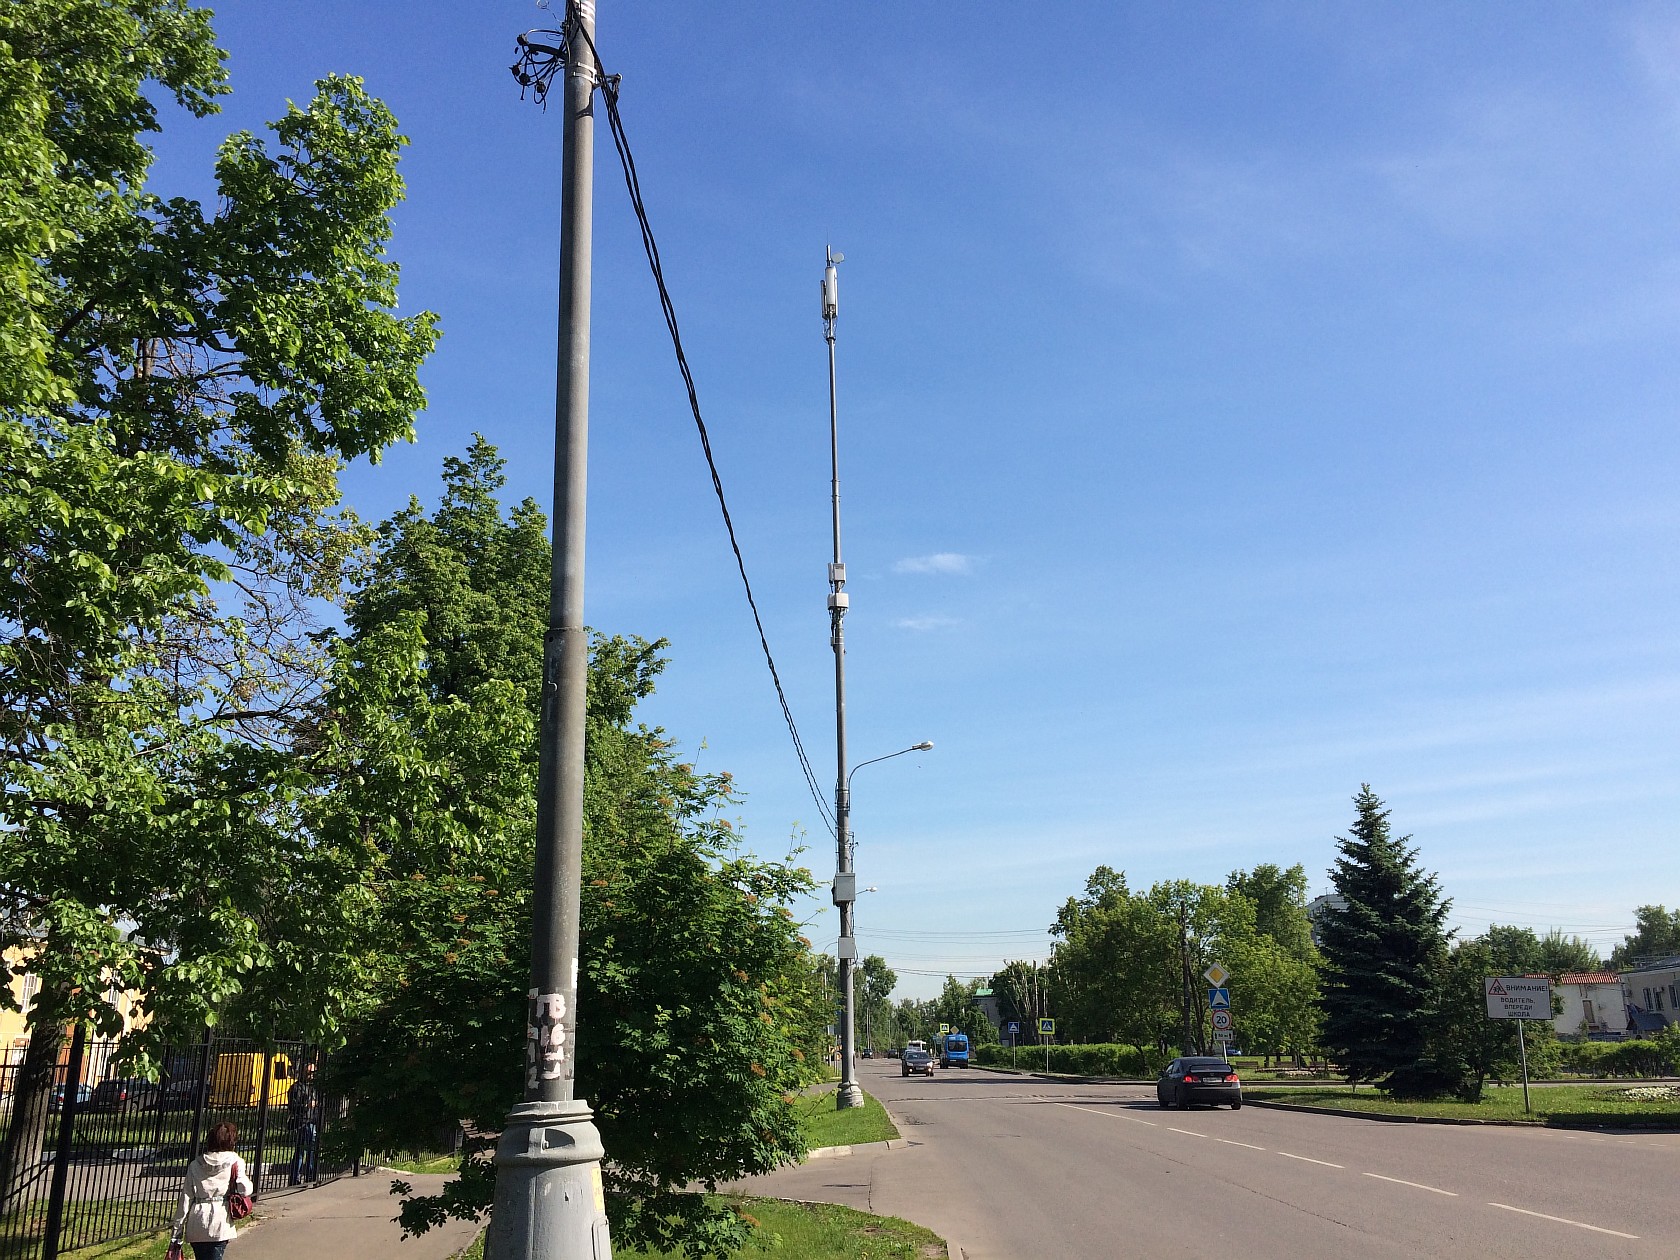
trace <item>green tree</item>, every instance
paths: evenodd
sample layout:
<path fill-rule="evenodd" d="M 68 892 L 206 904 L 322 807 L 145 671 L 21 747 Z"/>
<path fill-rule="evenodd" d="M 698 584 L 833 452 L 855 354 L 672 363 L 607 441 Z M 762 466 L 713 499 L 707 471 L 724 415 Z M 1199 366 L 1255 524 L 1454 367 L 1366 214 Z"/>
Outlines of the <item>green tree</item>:
<path fill-rule="evenodd" d="M 866 1033 L 868 1037 L 862 1044 L 872 1048 L 878 1040 L 884 1044 L 889 1034 L 890 998 L 898 980 L 896 974 L 880 955 L 869 955 L 863 959 L 854 975 L 855 1004 L 861 1018 L 860 1033 Z"/>
<path fill-rule="evenodd" d="M 240 132 L 218 150 L 216 210 L 146 187 L 161 99 L 204 117 L 228 86 L 206 12 L 183 0 L 13 0 L 0 18 L 0 488 L 0 816 L 3 903 L 0 939 L 41 982 L 0 1169 L 0 1196 L 13 1190 L 44 1130 L 49 1079 L 66 1024 L 81 1020 L 111 1033 L 119 1018 L 100 998 L 112 985 L 139 991 L 144 1021 L 128 1049 L 141 1071 L 159 1042 L 207 1019 L 269 962 L 258 917 L 279 896 L 304 901 L 319 870 L 298 820 L 288 747 L 332 671 L 299 603 L 331 595 L 360 535 L 352 521 L 329 523 L 339 465 L 408 436 L 423 400 L 417 369 L 436 339 L 431 315 L 397 318 L 397 267 L 386 257 L 391 210 L 401 196 L 396 120 L 352 78 L 324 79 L 306 107 L 290 107 L 267 140 Z"/>
<path fill-rule="evenodd" d="M 1641 958 L 1680 956 L 1680 909 L 1670 912 L 1662 905 L 1645 905 L 1635 910 L 1636 930 L 1617 946 L 1611 955 L 1610 966 L 1613 971 L 1630 969 Z"/>
<path fill-rule="evenodd" d="M 1580 936 L 1567 936 L 1559 929 L 1551 929 L 1540 940 L 1540 951 L 1537 969 L 1555 978 L 1561 974 L 1601 972 L 1605 966 L 1604 961 L 1592 944 Z"/>
<path fill-rule="evenodd" d="M 1307 912 L 1308 881 L 1304 867 L 1299 863 L 1285 870 L 1272 863 L 1256 865 L 1252 871 L 1235 871 L 1228 878 L 1226 888 L 1231 892 L 1247 898 L 1255 906 L 1255 927 L 1291 956 L 1306 962 L 1316 962 L 1317 952 L 1312 942 L 1310 919 Z"/>
<path fill-rule="evenodd" d="M 358 1099 L 346 1141 L 374 1150 L 408 1147 L 459 1121 L 493 1131 L 522 1092 L 521 1034 L 528 974 L 538 686 L 549 558 L 541 514 L 529 503 L 504 516 L 496 498 L 503 476 L 495 451 L 481 440 L 446 468 L 443 503 L 429 516 L 412 505 L 381 529 L 380 555 L 352 606 L 352 685 L 361 690 L 329 708 L 353 726 L 356 773 L 335 767 L 313 815 L 318 832 L 343 846 L 362 836 L 368 846 L 367 1013 L 345 1054 L 341 1080 Z M 692 1191 L 799 1159 L 805 1147 L 791 1099 L 812 1076 L 811 1057 L 825 1022 L 819 967 L 787 907 L 812 884 L 807 871 L 738 855 L 729 777 L 703 774 L 677 757 L 670 738 L 633 720 L 663 666 L 659 643 L 597 636 L 591 660 L 586 756 L 584 876 L 577 1057 L 580 1088 L 591 1100 L 610 1158 L 605 1174 L 609 1210 L 620 1242 L 724 1255 L 745 1236 L 741 1218 Z M 410 1229 L 488 1208 L 494 1179 L 480 1150 L 443 1195 L 408 1200 L 401 1216 Z"/>
<path fill-rule="evenodd" d="M 1442 898 L 1435 876 L 1420 871 L 1409 837 L 1393 838 L 1385 805 L 1365 784 L 1354 800 L 1357 815 L 1347 837 L 1338 837 L 1339 856 L 1330 877 L 1345 906 L 1327 911 L 1320 920 L 1322 1043 L 1334 1062 L 1355 1081 L 1378 1081 L 1382 1088 L 1401 1096 L 1429 1096 L 1452 1089 L 1458 1081 L 1427 1063 L 1432 1029 L 1441 1005 L 1443 978 L 1448 956 L 1448 935 L 1444 925 L 1450 903 Z"/>
<path fill-rule="evenodd" d="M 1490 976 L 1536 974 L 1541 970 L 1542 942 L 1530 928 L 1493 926 L 1483 936 L 1454 944 L 1446 974 L 1439 1014 L 1426 1059 L 1451 1086 L 1453 1094 L 1464 1102 L 1478 1102 L 1487 1079 L 1508 1080 L 1519 1078 L 1521 1054 L 1517 1021 L 1491 1018 L 1486 1014 L 1485 979 Z M 1525 1021 L 1526 1044 L 1532 1075 L 1545 1075 L 1556 1066 L 1559 1054 L 1554 1028 L 1549 1020 Z"/>

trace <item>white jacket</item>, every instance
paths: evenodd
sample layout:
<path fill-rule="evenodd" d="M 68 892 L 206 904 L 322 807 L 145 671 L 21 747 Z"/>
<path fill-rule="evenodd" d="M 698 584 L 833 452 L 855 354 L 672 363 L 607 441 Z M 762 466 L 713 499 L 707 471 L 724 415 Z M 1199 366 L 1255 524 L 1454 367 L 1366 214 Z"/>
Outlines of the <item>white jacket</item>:
<path fill-rule="evenodd" d="M 231 1187 L 245 1194 L 253 1193 L 254 1185 L 246 1174 L 243 1160 L 233 1151 L 213 1151 L 203 1153 L 189 1164 L 171 1232 L 172 1239 L 190 1243 L 230 1240 L 236 1236 L 236 1231 L 226 1212 L 225 1197 Z"/>

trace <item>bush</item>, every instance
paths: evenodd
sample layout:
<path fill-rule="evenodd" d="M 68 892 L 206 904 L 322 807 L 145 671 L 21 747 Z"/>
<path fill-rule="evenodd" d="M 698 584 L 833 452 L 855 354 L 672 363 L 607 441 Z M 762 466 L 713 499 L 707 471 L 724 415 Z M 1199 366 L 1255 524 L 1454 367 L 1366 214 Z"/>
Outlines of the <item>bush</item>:
<path fill-rule="evenodd" d="M 1153 1051 L 1125 1044 L 1089 1044 L 1085 1045 L 1053 1045 L 1049 1047 L 1049 1071 L 1072 1075 L 1152 1077 L 1166 1060 Z M 973 1050 L 974 1059 L 981 1066 L 1011 1066 L 1011 1051 L 1008 1047 L 982 1046 Z M 1019 1066 L 1042 1068 L 1045 1062 L 1045 1046 L 1021 1046 L 1015 1054 Z"/>
<path fill-rule="evenodd" d="M 1680 1074 L 1680 1026 L 1671 1026 L 1656 1037 L 1615 1042 L 1590 1042 L 1566 1043 L 1562 1044 L 1562 1064 L 1567 1070 L 1588 1075 L 1647 1077 Z"/>

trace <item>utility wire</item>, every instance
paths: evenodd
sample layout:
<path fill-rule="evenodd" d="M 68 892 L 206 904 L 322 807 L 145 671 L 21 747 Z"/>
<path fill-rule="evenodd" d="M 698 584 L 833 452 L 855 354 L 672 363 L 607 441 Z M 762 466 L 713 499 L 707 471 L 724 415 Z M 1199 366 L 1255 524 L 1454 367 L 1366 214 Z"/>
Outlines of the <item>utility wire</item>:
<path fill-rule="evenodd" d="M 758 635 L 759 641 L 800 766 L 822 821 L 831 836 L 835 834 L 834 819 L 804 747 L 783 687 L 744 563 L 699 402 L 695 382 L 683 348 L 675 308 L 664 277 L 659 252 L 644 205 L 635 164 L 621 118 L 618 103 L 618 77 L 606 75 L 592 37 L 581 23 L 569 22 L 570 32 L 582 35 L 593 57 L 612 135 L 676 357 L 724 523 Z"/>

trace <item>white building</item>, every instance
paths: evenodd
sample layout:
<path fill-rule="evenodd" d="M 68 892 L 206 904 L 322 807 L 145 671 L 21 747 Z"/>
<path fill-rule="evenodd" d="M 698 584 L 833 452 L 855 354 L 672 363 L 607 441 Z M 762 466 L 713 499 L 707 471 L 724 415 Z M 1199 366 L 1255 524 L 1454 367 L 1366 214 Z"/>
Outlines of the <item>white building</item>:
<path fill-rule="evenodd" d="M 1625 1002 L 1635 1023 L 1645 1031 L 1680 1022 L 1680 962 L 1680 955 L 1653 960 L 1621 973 L 1620 980 Z"/>
<path fill-rule="evenodd" d="M 1565 973 L 1558 978 L 1553 994 L 1562 1001 L 1561 1011 L 1554 1017 L 1554 1026 L 1558 1036 L 1570 1038 L 1608 1032 L 1622 1032 L 1628 1026 L 1620 976 L 1611 972 Z"/>

